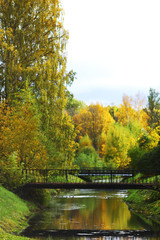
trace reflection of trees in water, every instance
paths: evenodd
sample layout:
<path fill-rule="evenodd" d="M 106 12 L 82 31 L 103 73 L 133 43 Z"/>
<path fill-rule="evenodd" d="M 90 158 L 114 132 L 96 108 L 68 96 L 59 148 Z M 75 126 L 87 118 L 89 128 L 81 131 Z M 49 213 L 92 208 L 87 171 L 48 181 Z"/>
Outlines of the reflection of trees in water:
<path fill-rule="evenodd" d="M 132 213 L 131 217 L 128 222 L 128 226 L 132 226 L 132 222 L 135 222 L 135 226 L 136 224 L 138 229 L 138 226 L 142 226 L 146 229 L 149 229 L 153 231 L 158 232 L 160 230 L 160 226 L 159 223 L 156 222 L 149 218 L 147 218 L 144 216 L 138 213 Z"/>
<path fill-rule="evenodd" d="M 109 193 L 97 191 L 93 193 L 98 197 L 85 196 L 81 195 L 80 197 L 76 196 L 72 198 L 71 197 L 67 198 L 59 198 L 54 200 L 52 204 L 54 204 L 52 208 L 44 211 L 38 216 L 36 221 L 37 225 L 36 229 L 97 229 L 105 230 L 114 229 L 140 229 L 140 225 L 139 225 L 136 217 L 132 216 L 126 204 L 120 198 L 113 197 L 113 192 L 111 198 L 107 199 Z"/>
<path fill-rule="evenodd" d="M 131 215 L 126 205 L 120 200 L 122 199 L 113 198 L 109 199 L 105 199 L 106 193 L 102 191 L 101 196 L 98 196 L 97 194 L 97 198 L 90 198 L 92 197 L 84 198 L 76 198 L 72 199 L 72 198 L 67 199 L 68 209 L 72 208 L 73 201 L 75 205 L 76 206 L 81 206 L 85 205 L 87 207 L 78 209 L 71 211 L 65 211 L 63 215 L 58 219 L 57 224 L 63 225 L 62 224 L 62 222 L 66 222 L 66 226 L 67 228 L 76 229 L 86 228 L 91 229 L 103 229 L 101 230 L 108 229 L 122 229 L 126 228 L 127 230 L 127 225 L 126 225 Z"/>

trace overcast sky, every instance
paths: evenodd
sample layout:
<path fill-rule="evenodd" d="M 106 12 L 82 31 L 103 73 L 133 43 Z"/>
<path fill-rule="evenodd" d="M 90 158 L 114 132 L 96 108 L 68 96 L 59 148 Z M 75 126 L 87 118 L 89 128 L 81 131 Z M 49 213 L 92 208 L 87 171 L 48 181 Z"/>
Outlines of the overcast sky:
<path fill-rule="evenodd" d="M 67 46 L 68 58 L 68 70 L 73 69 L 77 74 L 77 78 L 74 82 L 70 90 L 77 99 L 85 101 L 87 104 L 99 102 L 105 105 L 115 104 L 118 105 L 122 102 L 123 93 L 133 97 L 139 92 L 144 96 L 148 96 L 149 88 L 153 88 L 160 93 L 160 0 L 72 0 L 61 0 L 62 6 L 65 12 L 64 19 L 65 28 L 69 31 L 69 41 Z"/>

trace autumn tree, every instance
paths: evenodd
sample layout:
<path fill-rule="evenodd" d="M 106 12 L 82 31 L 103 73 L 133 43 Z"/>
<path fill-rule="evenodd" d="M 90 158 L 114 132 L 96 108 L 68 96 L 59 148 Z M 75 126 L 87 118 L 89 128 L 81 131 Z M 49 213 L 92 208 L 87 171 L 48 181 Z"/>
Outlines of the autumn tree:
<path fill-rule="evenodd" d="M 149 92 L 148 101 L 148 109 L 147 107 L 146 111 L 150 118 L 149 119 L 149 125 L 153 128 L 155 128 L 159 126 L 160 124 L 160 94 L 154 89 L 150 88 Z"/>
<path fill-rule="evenodd" d="M 71 94 L 68 98 L 66 106 L 66 110 L 69 115 L 72 116 L 72 117 L 80 112 L 80 109 L 83 109 L 87 107 L 87 106 L 84 101 L 82 101 L 75 99 Z"/>
<path fill-rule="evenodd" d="M 99 137 L 99 142 L 98 140 L 99 145 L 98 148 L 99 152 L 99 156 L 103 159 L 104 159 L 106 154 L 106 150 L 107 136 L 103 131 Z"/>
<path fill-rule="evenodd" d="M 85 136 L 80 139 L 79 146 L 79 150 L 87 146 L 91 146 L 90 147 L 92 146 L 92 142 L 88 135 Z"/>
<path fill-rule="evenodd" d="M 109 109 L 106 107 L 101 106 L 103 105 L 97 104 L 92 104 L 86 108 L 81 110 L 79 114 L 75 115 L 73 118 L 74 121 L 78 131 L 79 131 L 79 137 L 84 136 L 87 134 L 90 138 L 92 141 L 93 147 L 97 150 L 98 150 L 99 142 L 98 144 L 99 138 L 100 134 L 101 136 L 102 130 L 104 133 L 108 133 L 107 132 L 110 127 L 110 126 L 114 121 L 109 112 Z"/>
<path fill-rule="evenodd" d="M 78 144 L 75 142 L 76 132 L 74 125 L 72 121 L 71 117 L 66 114 L 63 114 L 60 124 L 57 121 L 57 129 L 56 129 L 50 133 L 50 137 L 51 137 L 53 143 L 55 143 L 57 153 L 51 156 L 52 158 L 52 166 L 56 167 L 55 166 L 63 168 L 72 167 L 72 163 L 74 159 L 75 153 L 76 149 L 77 151 Z M 52 157 L 55 156 L 55 159 Z"/>
<path fill-rule="evenodd" d="M 76 157 L 75 158 L 74 165 L 75 163 L 76 167 L 82 168 L 86 168 L 101 167 L 103 166 L 102 162 L 99 159 L 97 151 L 95 150 L 93 146 L 86 146 L 82 148 L 81 148 Z"/>
<path fill-rule="evenodd" d="M 123 125 L 124 126 L 129 126 L 131 123 L 136 121 L 140 123 L 141 127 L 145 128 L 146 129 L 148 125 L 148 116 L 144 110 L 143 109 L 143 105 L 144 99 L 139 97 L 141 96 L 138 94 L 135 99 L 132 98 L 126 95 L 123 96 L 123 104 L 121 104 L 120 109 L 119 107 L 115 114 L 117 118 L 117 121 Z"/>
<path fill-rule="evenodd" d="M 132 107 L 132 98 L 126 95 L 124 95 L 123 98 L 123 103 L 119 109 L 118 110 L 116 114 L 117 119 L 118 117 L 118 122 L 124 124 L 122 125 L 127 126 L 133 117 L 135 113 L 135 112 Z"/>
<path fill-rule="evenodd" d="M 59 0 L 45 1 L 34 1 L 26 0 L 22 1 L 18 0 L 1 0 L 0 9 L 0 20 L 1 36 L 0 41 L 1 61 L 0 65 L 1 71 L 1 96 L 9 100 L 13 98 L 18 89 L 23 89 L 27 77 L 30 81 L 30 83 L 35 89 L 35 93 L 39 99 L 43 102 L 46 97 L 53 98 L 58 97 L 58 96 L 62 90 L 60 85 L 64 85 L 64 82 L 69 84 L 69 76 L 66 72 L 66 60 L 64 53 L 66 42 L 68 35 L 63 27 L 62 10 L 60 6 Z"/>
<path fill-rule="evenodd" d="M 6 99 L 8 104 L 11 106 L 15 106 L 20 101 L 25 101 L 17 94 L 22 90 L 26 91 L 26 81 L 28 81 L 28 88 L 32 88 L 34 96 L 37 102 L 37 108 L 40 114 L 40 121 L 41 129 L 45 133 L 46 141 L 46 145 L 50 146 L 49 152 L 52 153 L 55 146 L 60 162 L 61 154 L 63 154 L 63 160 L 68 153 L 68 147 L 74 145 L 65 139 L 64 138 L 73 136 L 74 127 L 70 119 L 65 112 L 65 108 L 68 97 L 70 94 L 66 87 L 72 83 L 75 74 L 71 70 L 69 73 L 66 69 L 67 57 L 66 59 L 65 49 L 68 37 L 68 35 L 63 26 L 63 13 L 59 0 L 45 0 L 47 1 L 37 0 L 33 1 L 27 0 L 1 0 L 0 3 L 0 95 L 1 99 Z M 63 144 L 67 142 L 68 146 L 64 149 Z"/>
<path fill-rule="evenodd" d="M 44 146 L 40 139 L 39 122 L 39 118 L 35 113 L 31 105 L 25 104 L 21 105 L 21 108 L 10 108 L 5 102 L 0 104 L 0 159 L 0 163 L 1 167 L 4 165 L 11 167 L 8 160 L 11 155 L 15 153 L 17 154 L 17 167 L 21 165 L 26 168 L 30 167 L 33 168 L 44 168 L 47 163 L 47 154 Z"/>
<path fill-rule="evenodd" d="M 116 116 L 116 112 L 118 111 L 118 107 L 114 105 L 115 106 L 109 106 L 109 112 L 111 116 L 112 116 L 116 123 L 117 121 L 118 120 Z"/>
<path fill-rule="evenodd" d="M 117 168 L 124 168 L 128 166 L 131 160 L 131 159 L 128 154 L 128 152 L 131 148 L 135 146 L 136 142 L 136 140 L 133 135 L 129 129 L 119 124 L 116 124 L 112 126 L 108 132 L 106 140 L 106 154 L 105 159 L 106 163 L 111 162 L 115 164 Z"/>
<path fill-rule="evenodd" d="M 60 115 L 66 104 L 67 98 L 66 99 L 67 91 L 66 86 L 72 82 L 74 75 L 72 71 L 68 73 L 66 70 L 66 64 L 67 60 L 65 54 L 65 48 L 68 37 L 68 34 L 63 27 L 63 18 L 62 11 L 59 0 L 35 1 L 26 0 L 22 1 L 18 0 L 10 0 L 4 1 L 2 0 L 0 6 L 0 29 L 1 33 L 0 38 L 0 48 L 1 56 L 0 67 L 1 71 L 0 80 L 0 91 L 1 97 L 7 99 L 9 103 L 15 98 L 15 94 L 21 89 L 25 89 L 25 83 L 27 79 L 32 87 L 34 88 L 34 93 L 36 96 L 42 116 L 43 128 L 46 128 L 52 124 L 52 116 L 56 114 Z"/>
<path fill-rule="evenodd" d="M 151 168 L 153 165 L 153 169 L 158 162 L 159 160 L 158 154 L 159 150 L 159 145 L 160 137 L 156 129 L 149 128 L 147 132 L 145 129 L 142 129 L 141 133 L 137 139 L 137 141 L 136 145 L 131 148 L 129 152 L 129 155 L 131 159 L 131 167 L 135 169 L 140 169 L 142 170 Z M 155 149 L 157 149 L 158 151 L 155 156 L 154 155 L 152 159 L 152 152 L 153 154 Z"/>

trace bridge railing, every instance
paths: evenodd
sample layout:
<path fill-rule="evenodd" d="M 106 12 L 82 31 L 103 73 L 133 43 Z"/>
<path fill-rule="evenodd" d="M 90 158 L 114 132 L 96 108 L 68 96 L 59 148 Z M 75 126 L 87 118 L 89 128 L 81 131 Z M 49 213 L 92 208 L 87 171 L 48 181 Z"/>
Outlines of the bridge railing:
<path fill-rule="evenodd" d="M 96 169 L 24 169 L 23 172 L 23 177 L 25 182 L 32 183 L 83 183 L 85 184 L 86 182 L 99 183 L 103 184 L 104 183 L 108 183 L 135 184 L 135 183 L 140 184 L 160 184 L 160 171 L 144 171 L 138 175 L 138 171 L 128 170 L 118 170 Z"/>

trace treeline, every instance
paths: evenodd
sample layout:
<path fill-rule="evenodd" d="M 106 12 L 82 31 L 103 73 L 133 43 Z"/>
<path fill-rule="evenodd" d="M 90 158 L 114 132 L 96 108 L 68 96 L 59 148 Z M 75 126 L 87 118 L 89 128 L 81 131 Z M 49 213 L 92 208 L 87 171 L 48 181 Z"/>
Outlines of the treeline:
<path fill-rule="evenodd" d="M 75 99 L 70 99 L 68 106 L 68 113 L 72 116 L 77 132 L 76 140 L 79 144 L 79 148 L 76 154 L 74 164 L 80 167 L 106 167 L 115 169 L 118 168 L 128 168 L 128 167 L 136 169 L 160 169 L 160 148 L 159 144 L 160 136 L 160 94 L 153 89 L 150 89 L 147 104 L 145 101 L 138 93 L 134 99 L 126 95 L 123 96 L 123 103 L 119 106 L 111 106 L 105 107 L 99 104 L 92 104 L 89 106 L 85 106 L 85 104 Z"/>

